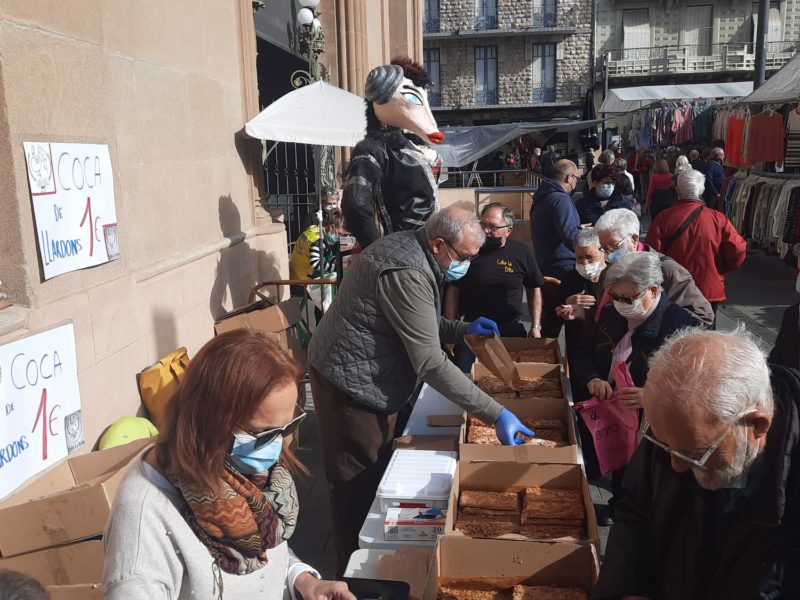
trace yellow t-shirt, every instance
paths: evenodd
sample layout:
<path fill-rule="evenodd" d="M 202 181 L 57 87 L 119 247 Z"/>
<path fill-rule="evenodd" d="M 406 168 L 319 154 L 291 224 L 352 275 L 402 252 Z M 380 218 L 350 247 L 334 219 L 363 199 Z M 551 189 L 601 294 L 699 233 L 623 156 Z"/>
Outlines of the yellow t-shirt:
<path fill-rule="evenodd" d="M 319 225 L 311 225 L 299 236 L 295 244 L 289 260 L 290 264 L 290 277 L 293 279 L 309 279 L 313 278 L 315 268 L 311 264 L 311 248 L 320 238 Z"/>

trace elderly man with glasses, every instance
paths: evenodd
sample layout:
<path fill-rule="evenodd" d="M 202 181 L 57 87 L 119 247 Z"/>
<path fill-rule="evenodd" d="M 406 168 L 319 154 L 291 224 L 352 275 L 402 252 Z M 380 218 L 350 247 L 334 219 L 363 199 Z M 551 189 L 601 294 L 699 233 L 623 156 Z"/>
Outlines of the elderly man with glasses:
<path fill-rule="evenodd" d="M 623 410 L 635 410 L 641 408 L 642 389 L 648 376 L 648 359 L 672 333 L 682 328 L 698 325 L 698 321 L 689 313 L 671 302 L 662 291 L 663 277 L 658 256 L 645 252 L 625 255 L 608 268 L 604 279 L 605 291 L 613 301 L 602 309 L 597 324 L 588 330 L 571 355 L 573 390 L 578 400 L 594 397 L 600 400 L 612 401 Z M 616 505 L 622 495 L 621 485 L 625 467 L 612 472 L 612 496 L 607 514 L 601 516 L 601 521 L 611 522 Z M 625 363 L 634 383 L 633 387 L 615 388 L 612 367 L 620 362 Z M 596 470 L 591 447 L 585 447 L 587 471 L 591 477 Z"/>
<path fill-rule="evenodd" d="M 486 241 L 477 258 L 471 262 L 466 276 L 448 286 L 445 293 L 444 316 L 448 319 L 458 319 L 463 316 L 468 322 L 482 316 L 490 318 L 498 324 L 500 335 L 506 337 L 541 337 L 542 289 L 544 281 L 532 250 L 529 246 L 510 238 L 514 225 L 514 217 L 512 211 L 501 203 L 494 202 L 486 205 L 481 212 L 481 225 L 486 235 Z M 463 372 L 469 372 L 475 359 L 474 355 L 464 343 L 455 345 L 455 362 Z M 529 334 L 521 321 L 522 290 L 525 288 L 532 326 Z"/>
<path fill-rule="evenodd" d="M 593 599 L 653 600 L 736 599 L 800 599 L 800 372 L 781 366 L 769 366 L 755 340 L 743 330 L 716 332 L 691 329 L 674 334 L 651 359 L 642 402 L 649 426 L 627 470 L 623 484 L 624 498 L 617 509 L 616 522 L 611 531 L 599 580 L 591 595 Z"/>
<path fill-rule="evenodd" d="M 640 221 L 633 211 L 625 209 L 613 209 L 608 211 L 599 218 L 594 228 L 598 235 L 602 249 L 608 263 L 612 264 L 625 254 L 637 252 L 650 252 L 659 258 L 663 277 L 663 288 L 669 300 L 684 308 L 695 316 L 703 326 L 711 326 L 714 322 L 714 313 L 710 303 L 697 286 L 691 274 L 676 261 L 641 242 L 640 237 Z M 599 307 L 603 306 L 611 300 L 606 293 L 599 302 Z"/>
<path fill-rule="evenodd" d="M 519 435 L 535 435 L 510 412 L 472 383 L 448 358 L 441 346 L 462 341 L 465 334 L 494 335 L 498 325 L 482 316 L 469 323 L 441 318 L 440 290 L 444 282 L 453 282 L 464 276 L 483 245 L 486 237 L 475 214 L 455 206 L 434 213 L 421 229 L 392 233 L 374 242 L 352 263 L 331 307 L 315 331 L 308 350 L 310 376 L 327 479 L 331 487 L 332 520 L 339 572 L 343 572 L 350 554 L 358 548 L 358 535 L 389 459 L 393 439 L 404 427 L 403 419 L 424 382 L 482 421 L 494 424 L 499 440 L 506 445 L 523 443 Z"/>

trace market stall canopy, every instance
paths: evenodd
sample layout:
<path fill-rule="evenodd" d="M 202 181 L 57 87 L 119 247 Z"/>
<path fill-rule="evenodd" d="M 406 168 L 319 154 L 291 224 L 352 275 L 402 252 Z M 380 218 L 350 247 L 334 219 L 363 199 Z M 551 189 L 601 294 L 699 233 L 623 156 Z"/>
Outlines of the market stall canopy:
<path fill-rule="evenodd" d="M 625 113 L 637 110 L 659 101 L 699 99 L 703 98 L 708 99 L 740 97 L 746 96 L 753 91 L 753 82 L 731 82 L 729 83 L 715 83 L 644 86 L 611 89 L 603 102 L 599 112 L 608 114 L 615 113 Z"/>
<path fill-rule="evenodd" d="M 365 137 L 366 130 L 365 101 L 360 97 L 322 81 L 318 81 L 286 94 L 271 104 L 245 125 L 245 133 L 254 138 L 282 142 L 329 146 L 354 146 Z"/>
<path fill-rule="evenodd" d="M 760 87 L 742 100 L 743 103 L 774 103 L 796 101 L 800 96 L 800 54 L 797 54 L 783 67 L 771 77 Z"/>
<path fill-rule="evenodd" d="M 599 120 L 580 121 L 570 120 L 560 121 L 554 120 L 546 122 L 526 123 L 514 123 L 490 125 L 455 127 L 443 127 L 442 131 L 445 135 L 443 144 L 436 147 L 443 160 L 443 167 L 461 167 L 477 160 L 520 136 L 531 133 L 538 141 L 545 140 L 555 133 L 585 129 L 597 124 Z"/>

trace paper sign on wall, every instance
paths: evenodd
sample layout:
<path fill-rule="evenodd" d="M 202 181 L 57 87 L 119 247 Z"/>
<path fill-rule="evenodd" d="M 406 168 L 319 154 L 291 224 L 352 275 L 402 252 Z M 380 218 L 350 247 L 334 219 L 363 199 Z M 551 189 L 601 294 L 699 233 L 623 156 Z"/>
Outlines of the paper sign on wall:
<path fill-rule="evenodd" d="M 77 374 L 76 352 L 73 325 L 69 324 L 0 347 L 0 462 L 0 498 L 5 497 L 30 477 L 54 464 L 82 446 L 84 442 L 84 434 Z"/>
<path fill-rule="evenodd" d="M 118 240 L 112 167 L 107 145 L 33 142 L 23 142 L 42 267 L 45 280 L 67 272 L 105 263 L 119 258 L 120 253 Z"/>

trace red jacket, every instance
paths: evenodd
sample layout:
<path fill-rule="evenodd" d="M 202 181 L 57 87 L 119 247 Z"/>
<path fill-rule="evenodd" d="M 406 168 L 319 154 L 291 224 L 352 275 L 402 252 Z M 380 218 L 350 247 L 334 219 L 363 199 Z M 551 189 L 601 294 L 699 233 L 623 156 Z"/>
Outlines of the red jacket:
<path fill-rule="evenodd" d="M 744 262 L 746 255 L 746 240 L 741 236 L 723 213 L 706 207 L 665 252 L 663 246 L 701 202 L 688 200 L 681 200 L 671 207 L 660 212 L 651 225 L 647 235 L 646 243 L 655 249 L 671 257 L 688 270 L 694 279 L 697 286 L 709 302 L 717 302 L 726 300 L 723 274 L 738 269 Z"/>

